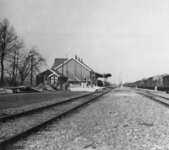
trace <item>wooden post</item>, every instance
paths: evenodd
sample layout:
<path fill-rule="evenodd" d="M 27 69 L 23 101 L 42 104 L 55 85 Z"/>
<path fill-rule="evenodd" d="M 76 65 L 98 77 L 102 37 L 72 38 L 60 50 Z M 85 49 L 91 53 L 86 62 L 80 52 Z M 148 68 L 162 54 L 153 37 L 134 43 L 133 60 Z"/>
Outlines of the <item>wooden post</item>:
<path fill-rule="evenodd" d="M 33 83 L 33 53 L 31 56 L 31 86 Z"/>

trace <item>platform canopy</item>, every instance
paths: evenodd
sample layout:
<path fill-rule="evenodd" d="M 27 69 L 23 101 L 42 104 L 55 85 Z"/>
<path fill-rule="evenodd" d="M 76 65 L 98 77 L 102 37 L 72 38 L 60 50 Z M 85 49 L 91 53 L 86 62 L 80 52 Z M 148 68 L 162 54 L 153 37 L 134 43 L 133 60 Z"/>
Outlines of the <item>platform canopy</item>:
<path fill-rule="evenodd" d="M 102 74 L 95 72 L 96 77 L 101 78 L 107 78 L 112 76 L 110 73 L 106 74 Z"/>

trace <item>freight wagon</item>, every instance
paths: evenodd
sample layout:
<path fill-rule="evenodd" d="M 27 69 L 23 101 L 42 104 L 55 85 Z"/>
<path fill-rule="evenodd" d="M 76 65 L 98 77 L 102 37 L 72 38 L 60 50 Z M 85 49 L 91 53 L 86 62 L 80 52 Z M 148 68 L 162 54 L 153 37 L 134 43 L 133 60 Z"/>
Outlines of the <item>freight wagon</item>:
<path fill-rule="evenodd" d="M 124 84 L 124 86 L 132 87 L 135 86 L 135 87 L 137 86 L 139 88 L 150 89 L 154 90 L 152 89 L 156 89 L 160 91 L 164 91 L 168 92 L 169 90 L 169 75 L 165 75 L 167 74 L 163 75 L 159 75 L 155 76 L 149 78 L 136 81 L 136 82 Z"/>

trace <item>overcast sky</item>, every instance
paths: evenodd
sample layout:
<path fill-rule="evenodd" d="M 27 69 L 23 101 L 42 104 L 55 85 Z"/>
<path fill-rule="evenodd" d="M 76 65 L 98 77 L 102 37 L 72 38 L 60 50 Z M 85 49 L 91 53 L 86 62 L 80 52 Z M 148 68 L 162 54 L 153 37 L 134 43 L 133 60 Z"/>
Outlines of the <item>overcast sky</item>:
<path fill-rule="evenodd" d="M 144 78 L 150 77 L 154 75 L 169 73 L 169 0 L 0 0 L 0 22 L 5 18 L 8 18 L 10 23 L 13 25 L 18 35 L 24 39 L 27 47 L 37 46 L 42 55 L 47 59 L 48 67 L 51 67 L 55 58 L 64 58 L 67 56 L 69 58 L 76 56 L 83 58 L 84 63 L 91 67 L 94 71 L 102 73 L 111 73 L 112 76 L 109 81 L 118 83 L 122 71 L 123 82 L 135 81 Z"/>

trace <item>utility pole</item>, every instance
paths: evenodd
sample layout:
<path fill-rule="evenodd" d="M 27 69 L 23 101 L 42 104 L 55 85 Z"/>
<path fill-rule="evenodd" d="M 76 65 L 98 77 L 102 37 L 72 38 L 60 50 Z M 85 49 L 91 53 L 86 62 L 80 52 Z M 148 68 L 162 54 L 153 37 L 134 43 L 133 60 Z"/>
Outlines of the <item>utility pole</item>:
<path fill-rule="evenodd" d="M 82 74 L 82 65 L 80 63 L 81 69 L 81 75 L 80 73 L 81 82 L 81 84 L 83 79 Z"/>
<path fill-rule="evenodd" d="M 74 84 L 76 84 L 76 72 L 77 74 L 76 68 L 76 64 L 77 66 L 76 60 L 75 60 L 74 67 L 75 71 L 74 69 L 75 73 L 74 78 Z M 77 58 L 77 54 L 76 57 L 75 59 L 78 59 Z"/>
<path fill-rule="evenodd" d="M 15 77 L 16 73 L 15 75 L 16 62 L 16 49 L 14 52 L 14 56 L 13 59 L 14 57 L 13 67 L 13 71 L 12 75 L 13 73 L 12 78 L 12 85 L 16 84 L 15 83 Z"/>
<path fill-rule="evenodd" d="M 103 73 L 103 87 L 105 87 L 105 82 L 104 75 L 104 71 Z"/>
<path fill-rule="evenodd" d="M 122 71 L 121 74 L 121 88 L 123 88 L 122 76 Z"/>
<path fill-rule="evenodd" d="M 62 71 L 61 84 L 61 88 L 63 91 L 63 80 L 64 68 L 63 69 L 64 65 L 64 60 L 62 63 Z"/>
<path fill-rule="evenodd" d="M 67 79 L 68 77 L 68 62 L 66 65 L 66 69 Z M 66 54 L 66 56 L 66 62 L 68 59 Z"/>
<path fill-rule="evenodd" d="M 62 63 L 62 78 L 63 76 L 63 61 Z"/>
<path fill-rule="evenodd" d="M 31 86 L 33 83 L 33 54 L 31 54 L 30 58 L 31 56 Z"/>
<path fill-rule="evenodd" d="M 19 50 L 17 53 L 16 64 L 16 69 L 15 67 L 16 75 L 15 81 L 16 80 L 18 71 L 18 66 L 19 54 Z"/>

